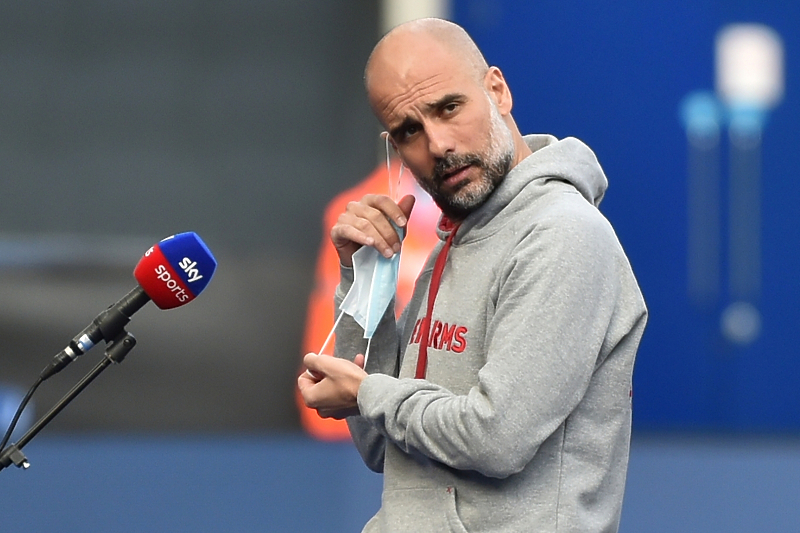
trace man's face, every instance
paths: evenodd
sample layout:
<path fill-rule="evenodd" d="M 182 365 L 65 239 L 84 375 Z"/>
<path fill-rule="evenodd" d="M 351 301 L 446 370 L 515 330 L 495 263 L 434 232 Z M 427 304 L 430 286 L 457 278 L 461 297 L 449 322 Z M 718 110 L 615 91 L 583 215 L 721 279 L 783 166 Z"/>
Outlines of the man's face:
<path fill-rule="evenodd" d="M 511 166 L 514 155 L 514 143 L 511 133 L 485 85 L 460 63 L 435 47 L 414 56 L 404 55 L 403 63 L 377 67 L 370 79 L 370 99 L 377 116 L 387 128 L 393 143 L 404 163 L 449 218 L 460 221 L 485 201 L 501 181 Z"/>
<path fill-rule="evenodd" d="M 442 158 L 438 158 L 431 175 L 417 177 L 422 188 L 428 192 L 440 208 L 451 219 L 460 220 L 484 203 L 503 179 L 510 168 L 514 153 L 514 146 L 510 131 L 502 119 L 493 101 L 490 106 L 491 110 L 491 119 L 488 146 L 484 146 L 481 151 L 461 154 L 451 153 Z M 463 177 L 459 177 L 461 169 L 468 169 Z"/>

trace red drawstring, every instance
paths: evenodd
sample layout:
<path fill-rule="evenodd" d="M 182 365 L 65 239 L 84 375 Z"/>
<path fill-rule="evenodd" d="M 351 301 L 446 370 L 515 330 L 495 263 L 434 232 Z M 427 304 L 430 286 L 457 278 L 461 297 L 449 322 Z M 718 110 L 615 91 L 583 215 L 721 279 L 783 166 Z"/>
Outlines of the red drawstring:
<path fill-rule="evenodd" d="M 427 368 L 427 352 L 432 313 L 434 304 L 441 280 L 442 274 L 446 261 L 447 256 L 457 229 L 456 225 L 452 230 L 446 241 L 435 262 L 431 278 L 429 289 L 426 314 L 423 318 L 421 325 L 421 339 L 419 349 L 418 358 L 415 376 L 416 379 L 425 379 Z"/>

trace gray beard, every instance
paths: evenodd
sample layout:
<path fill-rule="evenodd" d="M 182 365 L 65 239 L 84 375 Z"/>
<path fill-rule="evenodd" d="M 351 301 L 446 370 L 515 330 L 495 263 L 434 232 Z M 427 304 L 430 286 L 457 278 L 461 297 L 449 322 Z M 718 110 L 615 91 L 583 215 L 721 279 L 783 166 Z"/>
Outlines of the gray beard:
<path fill-rule="evenodd" d="M 432 175 L 429 179 L 419 180 L 420 185 L 430 196 L 448 218 L 455 221 L 461 221 L 486 202 L 510 170 L 515 152 L 513 138 L 509 129 L 503 121 L 496 107 L 492 103 L 492 126 L 489 147 L 485 153 L 451 154 L 437 161 Z M 441 192 L 441 185 L 447 172 L 470 164 L 480 169 L 480 174 L 477 182 L 465 182 L 451 194 Z"/>

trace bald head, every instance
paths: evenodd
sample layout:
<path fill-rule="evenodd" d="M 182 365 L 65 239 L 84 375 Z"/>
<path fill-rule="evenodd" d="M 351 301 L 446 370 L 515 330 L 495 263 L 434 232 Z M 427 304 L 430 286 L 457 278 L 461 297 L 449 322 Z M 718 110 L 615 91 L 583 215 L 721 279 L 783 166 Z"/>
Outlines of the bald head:
<path fill-rule="evenodd" d="M 511 116 L 512 100 L 510 91 L 500 70 L 489 66 L 473 41 L 460 26 L 440 19 L 421 19 L 400 25 L 388 33 L 375 47 L 365 68 L 365 82 L 369 101 L 375 115 L 387 131 L 390 141 L 405 165 L 451 220 L 460 220 L 486 200 L 510 168 L 531 153 Z"/>
<path fill-rule="evenodd" d="M 417 62 L 433 56 L 446 55 L 450 67 L 454 69 L 463 69 L 479 82 L 483 79 L 488 69 L 488 65 L 478 47 L 463 28 L 449 21 L 433 18 L 426 18 L 411 21 L 400 25 L 391 30 L 377 43 L 367 62 L 364 77 L 366 90 L 370 94 L 373 77 L 384 75 L 390 70 L 402 75 L 408 71 Z"/>

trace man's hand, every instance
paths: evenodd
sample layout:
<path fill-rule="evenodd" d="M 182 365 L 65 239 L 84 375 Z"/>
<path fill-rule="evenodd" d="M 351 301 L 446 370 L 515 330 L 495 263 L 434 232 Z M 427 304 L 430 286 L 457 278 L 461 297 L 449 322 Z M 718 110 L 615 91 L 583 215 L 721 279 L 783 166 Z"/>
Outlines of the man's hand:
<path fill-rule="evenodd" d="M 316 409 L 321 417 L 341 419 L 358 413 L 357 398 L 358 390 L 362 380 L 368 375 L 363 369 L 364 359 L 363 354 L 358 354 L 352 362 L 327 355 L 318 355 L 310 352 L 304 358 L 304 363 L 308 371 L 302 373 L 298 378 L 298 387 L 306 405 L 310 408 Z"/>
<path fill-rule="evenodd" d="M 400 251 L 401 242 L 396 230 L 391 226 L 390 219 L 400 227 L 405 227 L 412 211 L 415 200 L 414 196 L 410 195 L 405 196 L 397 203 L 387 196 L 370 194 L 365 196 L 358 202 L 350 202 L 347 206 L 346 211 L 340 215 L 336 223 L 331 230 L 331 239 L 339 256 L 341 264 L 348 267 L 352 265 L 352 254 L 364 245 L 374 247 L 387 258 Z"/>

